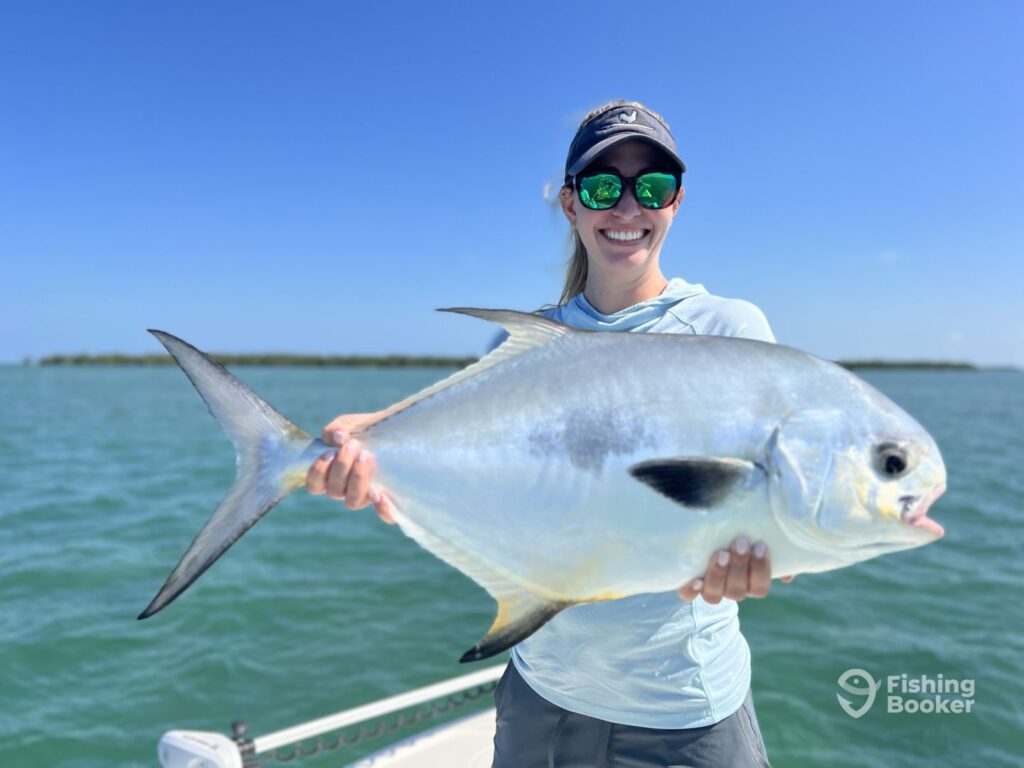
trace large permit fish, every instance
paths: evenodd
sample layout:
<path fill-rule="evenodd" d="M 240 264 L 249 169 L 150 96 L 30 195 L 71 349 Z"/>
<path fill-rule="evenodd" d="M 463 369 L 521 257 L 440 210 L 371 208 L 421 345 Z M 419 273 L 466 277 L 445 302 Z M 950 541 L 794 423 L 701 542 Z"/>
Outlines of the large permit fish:
<path fill-rule="evenodd" d="M 703 573 L 709 555 L 740 534 L 769 545 L 773 576 L 820 572 L 935 541 L 944 530 L 925 513 L 945 489 L 946 471 L 935 441 L 914 419 L 864 381 L 837 365 L 785 346 L 725 337 L 580 331 L 534 314 L 506 310 L 450 309 L 496 322 L 510 337 L 482 360 L 386 409 L 358 438 L 377 458 L 376 480 L 394 499 L 393 517 L 406 535 L 480 584 L 498 603 L 497 617 L 488 632 L 461 660 L 485 659 L 523 640 L 560 611 L 572 605 L 672 590 Z M 294 425 L 208 356 L 171 334 L 153 331 L 191 380 L 236 447 L 238 477 L 140 619 L 151 616 L 171 602 L 281 499 L 303 485 L 309 466 L 328 446 Z"/>

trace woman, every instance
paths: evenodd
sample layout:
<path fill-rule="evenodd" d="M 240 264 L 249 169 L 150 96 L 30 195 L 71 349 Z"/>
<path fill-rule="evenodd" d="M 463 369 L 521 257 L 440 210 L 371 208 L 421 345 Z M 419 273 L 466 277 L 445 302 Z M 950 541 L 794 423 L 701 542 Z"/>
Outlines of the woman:
<path fill-rule="evenodd" d="M 771 564 L 764 544 L 740 537 L 727 550 L 711 553 L 706 573 L 675 593 L 641 595 L 566 609 L 513 650 L 510 664 L 496 691 L 495 768 L 546 766 L 763 766 L 768 764 L 750 697 L 749 650 L 739 630 L 736 600 L 768 594 Z M 640 103 L 617 101 L 593 111 L 583 120 L 569 149 L 559 203 L 572 229 L 573 251 L 560 304 L 541 313 L 572 326 L 592 330 L 730 335 L 775 342 L 763 313 L 749 302 L 712 296 L 702 286 L 664 277 L 659 262 L 661 249 L 685 193 L 680 180 L 685 168 L 666 122 Z M 324 428 L 323 440 L 342 449 L 322 456 L 308 471 L 307 490 L 344 500 L 351 509 L 373 503 L 379 515 L 390 523 L 388 495 L 371 483 L 375 460 L 350 434 L 375 417 L 372 413 L 340 416 Z"/>

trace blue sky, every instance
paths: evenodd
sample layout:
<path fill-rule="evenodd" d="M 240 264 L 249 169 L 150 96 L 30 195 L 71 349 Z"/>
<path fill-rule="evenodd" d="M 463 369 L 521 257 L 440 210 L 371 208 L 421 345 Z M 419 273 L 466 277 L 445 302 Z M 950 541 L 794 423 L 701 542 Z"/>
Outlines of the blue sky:
<path fill-rule="evenodd" d="M 288 2 L 5 3 L 0 31 L 0 363 L 53 353 L 161 351 L 144 329 L 160 327 L 214 351 L 480 354 L 493 332 L 477 320 L 432 312 L 443 306 L 535 308 L 559 297 L 566 224 L 543 198 L 545 183 L 556 182 L 577 122 L 588 109 L 613 98 L 641 99 L 667 117 L 688 167 L 686 199 L 662 255 L 665 272 L 755 302 L 765 311 L 780 341 L 829 357 L 931 358 L 1024 366 L 1024 4 L 1017 2 L 808 2 L 786 2 L 453 4 Z"/>

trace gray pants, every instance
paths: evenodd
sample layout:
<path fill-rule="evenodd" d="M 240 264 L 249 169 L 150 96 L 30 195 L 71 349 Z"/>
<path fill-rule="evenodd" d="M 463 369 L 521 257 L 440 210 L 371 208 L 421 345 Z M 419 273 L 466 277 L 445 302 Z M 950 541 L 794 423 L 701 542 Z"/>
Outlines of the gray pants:
<path fill-rule="evenodd" d="M 567 711 L 551 703 L 533 691 L 510 662 L 495 692 L 497 719 L 493 768 L 745 768 L 749 767 L 768 768 L 769 764 L 749 693 L 738 711 L 723 720 L 710 726 L 677 730 L 650 729 L 612 723 Z"/>

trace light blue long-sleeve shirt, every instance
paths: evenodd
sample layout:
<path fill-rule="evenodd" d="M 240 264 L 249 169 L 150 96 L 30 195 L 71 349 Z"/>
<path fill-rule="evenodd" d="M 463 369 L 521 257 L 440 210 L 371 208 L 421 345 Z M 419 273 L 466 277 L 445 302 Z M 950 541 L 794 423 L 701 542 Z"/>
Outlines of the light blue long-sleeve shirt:
<path fill-rule="evenodd" d="M 620 600 L 576 606 L 566 609 L 512 651 L 512 660 L 526 682 L 542 697 L 567 710 L 612 722 L 650 728 L 677 729 L 705 726 L 724 719 L 740 707 L 750 686 L 750 653 L 739 627 L 737 603 L 727 599 L 713 606 L 698 598 L 692 602 L 682 601 L 675 592 L 631 596 Z M 772 342 L 776 341 L 762 311 L 749 302 L 713 296 L 701 285 L 674 278 L 660 295 L 607 316 L 593 308 L 581 293 L 565 304 L 540 313 L 576 328 L 601 331 L 677 333 L 738 336 Z"/>

